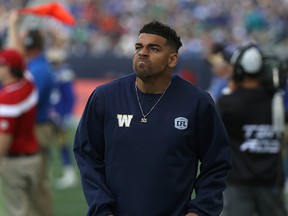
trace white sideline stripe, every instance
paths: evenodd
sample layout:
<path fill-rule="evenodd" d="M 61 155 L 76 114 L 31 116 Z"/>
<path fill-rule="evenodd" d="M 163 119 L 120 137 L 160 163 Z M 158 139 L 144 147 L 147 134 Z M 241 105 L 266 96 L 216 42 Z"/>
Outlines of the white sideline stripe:
<path fill-rule="evenodd" d="M 21 102 L 17 104 L 10 105 L 0 104 L 0 116 L 5 117 L 17 117 L 21 115 L 23 113 L 27 111 L 31 108 L 37 104 L 38 100 L 38 93 L 35 89 L 29 96 L 28 98 Z"/>

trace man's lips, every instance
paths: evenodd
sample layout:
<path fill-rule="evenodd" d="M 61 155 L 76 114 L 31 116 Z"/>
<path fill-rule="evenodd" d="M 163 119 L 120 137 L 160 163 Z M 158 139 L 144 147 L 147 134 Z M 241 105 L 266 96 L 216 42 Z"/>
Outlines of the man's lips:
<path fill-rule="evenodd" d="M 141 63 L 147 64 L 148 62 L 148 60 L 146 59 L 138 59 L 136 62 L 139 64 L 143 64 Z"/>

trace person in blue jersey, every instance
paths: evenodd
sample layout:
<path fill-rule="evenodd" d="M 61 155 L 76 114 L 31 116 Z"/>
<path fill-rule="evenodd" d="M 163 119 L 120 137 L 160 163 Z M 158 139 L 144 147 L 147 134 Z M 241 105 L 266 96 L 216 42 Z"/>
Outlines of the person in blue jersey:
<path fill-rule="evenodd" d="M 31 73 L 33 77 L 36 87 L 39 93 L 39 100 L 37 106 L 36 130 L 36 134 L 41 147 L 43 163 L 41 181 L 39 187 L 39 191 L 42 191 L 43 195 L 41 195 L 42 199 L 39 199 L 40 204 L 39 205 L 45 208 L 43 215 L 53 215 L 52 201 L 51 188 L 49 177 L 49 153 L 52 142 L 53 130 L 53 126 L 51 120 L 50 114 L 52 106 L 50 99 L 51 94 L 55 84 L 55 82 L 51 65 L 46 58 L 44 54 L 44 37 L 39 29 L 30 29 L 25 37 L 24 44 L 26 56 L 28 57 L 27 68 Z"/>
<path fill-rule="evenodd" d="M 41 212 L 41 215 L 45 216 L 49 216 L 53 215 L 53 210 L 51 189 L 49 177 L 49 150 L 52 142 L 51 138 L 53 137 L 53 127 L 50 116 L 51 107 L 52 107 L 50 99 L 51 93 L 55 83 L 51 64 L 48 61 L 44 53 L 45 43 L 43 32 L 39 29 L 26 29 L 24 36 L 22 38 L 19 31 L 20 26 L 19 25 L 20 17 L 17 11 L 12 11 L 8 20 L 8 35 L 7 46 L 16 49 L 24 54 L 27 62 L 27 69 L 31 74 L 39 95 L 39 99 L 37 105 L 36 128 L 36 134 L 41 150 L 41 158 L 42 156 L 40 178 L 38 192 L 38 207 Z"/>
<path fill-rule="evenodd" d="M 83 191 L 89 207 L 87 215 L 92 216 L 112 215 L 117 216 L 158 216 L 162 215 L 177 216 L 215 216 L 220 214 L 223 205 L 222 194 L 225 188 L 227 175 L 231 167 L 230 148 L 228 139 L 224 125 L 216 110 L 213 100 L 209 94 L 178 76 L 173 74 L 173 69 L 177 65 L 178 51 L 182 44 L 180 38 L 172 28 L 157 21 L 153 21 L 144 25 L 139 32 L 133 57 L 133 66 L 135 73 L 120 78 L 96 88 L 89 99 L 78 126 L 75 137 L 73 150 L 81 174 Z M 196 196 L 191 196 L 194 190 Z"/>
<path fill-rule="evenodd" d="M 57 189 L 64 189 L 72 187 L 76 185 L 77 181 L 76 171 L 75 170 L 71 152 L 71 143 L 72 141 L 69 135 L 71 131 L 74 127 L 73 120 L 73 110 L 75 103 L 76 98 L 74 88 L 75 74 L 73 70 L 67 61 L 67 54 L 63 46 L 62 48 L 60 44 L 59 47 L 55 46 L 51 47 L 47 52 L 48 59 L 52 64 L 56 82 L 56 86 L 52 93 L 51 101 L 53 105 L 52 114 L 52 120 L 54 124 L 55 142 L 60 152 L 62 176 L 54 182 Z M 63 41 L 59 41 L 59 43 L 63 44 Z"/>

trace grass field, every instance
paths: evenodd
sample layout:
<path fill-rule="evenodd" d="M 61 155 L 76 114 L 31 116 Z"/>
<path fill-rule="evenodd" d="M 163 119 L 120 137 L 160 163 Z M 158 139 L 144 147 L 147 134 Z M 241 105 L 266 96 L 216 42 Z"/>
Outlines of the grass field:
<path fill-rule="evenodd" d="M 55 216 L 82 216 L 86 215 L 87 207 L 86 203 L 85 203 L 80 184 L 80 182 L 77 186 L 77 187 L 69 189 L 63 190 L 53 190 L 54 208 Z"/>
<path fill-rule="evenodd" d="M 53 188 L 53 192 L 54 208 L 55 216 L 82 216 L 86 215 L 87 207 L 87 205 L 84 199 L 84 198 L 81 187 L 80 178 L 78 169 L 75 164 L 75 168 L 77 172 L 78 176 L 78 182 L 76 186 L 72 188 L 60 190 L 55 190 L 57 189 Z M 51 167 L 51 171 L 54 176 L 55 177 L 59 177 L 61 173 L 59 167 L 61 167 L 60 162 L 59 155 L 58 153 L 54 148 Z M 72 145 L 71 148 L 72 150 Z M 53 177 L 52 180 L 53 182 Z"/>
<path fill-rule="evenodd" d="M 86 215 L 87 207 L 82 191 L 80 181 L 79 172 L 75 165 L 76 170 L 78 175 L 78 183 L 75 187 L 67 189 L 60 190 L 56 190 L 56 189 L 52 187 L 52 191 L 54 206 L 54 216 L 82 216 Z M 51 152 L 51 183 L 53 183 L 53 179 L 61 175 L 59 154 L 54 145 Z M 2 196 L 0 193 L 0 216 L 10 216 L 5 213 L 3 204 L 2 200 Z M 71 154 L 72 152 L 72 142 L 74 135 L 74 129 L 71 133 Z"/>

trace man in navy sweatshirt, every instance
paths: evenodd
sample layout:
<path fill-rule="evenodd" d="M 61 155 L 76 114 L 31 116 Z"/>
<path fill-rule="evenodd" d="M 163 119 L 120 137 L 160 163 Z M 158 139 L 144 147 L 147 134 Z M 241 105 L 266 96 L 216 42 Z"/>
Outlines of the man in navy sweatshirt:
<path fill-rule="evenodd" d="M 153 21 L 143 26 L 139 33 L 133 58 L 133 66 L 135 73 L 118 79 L 95 89 L 88 101 L 75 136 L 74 153 L 81 174 L 83 190 L 89 207 L 87 215 L 92 216 L 185 216 L 215 216 L 220 214 L 223 204 L 222 193 L 225 188 L 226 179 L 231 166 L 230 147 L 224 125 L 216 110 L 213 100 L 207 93 L 177 76 L 173 75 L 173 68 L 177 65 L 178 51 L 182 44 L 176 32 L 168 26 L 157 21 Z M 196 195 L 192 196 L 193 189 Z"/>

